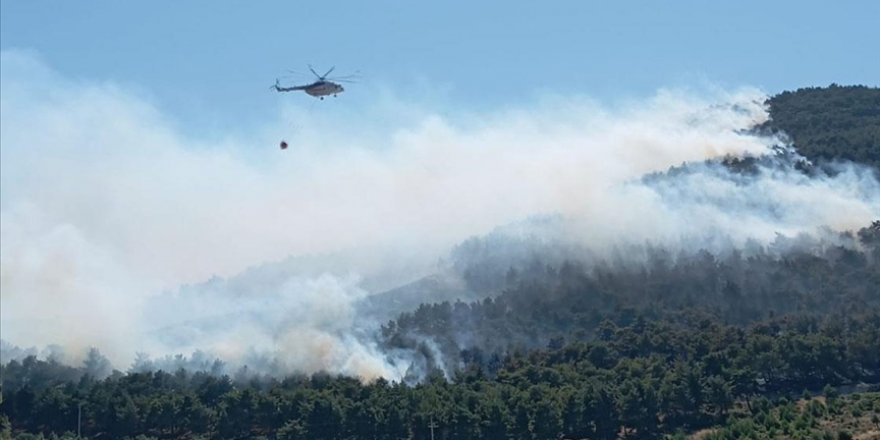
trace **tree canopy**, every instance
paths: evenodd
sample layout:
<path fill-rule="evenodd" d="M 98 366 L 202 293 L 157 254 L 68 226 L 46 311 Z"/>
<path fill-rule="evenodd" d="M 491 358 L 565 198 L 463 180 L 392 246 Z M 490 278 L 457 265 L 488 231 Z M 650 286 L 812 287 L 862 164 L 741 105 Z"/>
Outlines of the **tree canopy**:
<path fill-rule="evenodd" d="M 812 161 L 846 160 L 866 164 L 880 170 L 880 88 L 861 86 L 841 86 L 833 84 L 828 87 L 813 87 L 783 92 L 770 98 L 767 102 L 771 119 L 759 128 L 765 130 L 786 133 L 800 153 Z"/>

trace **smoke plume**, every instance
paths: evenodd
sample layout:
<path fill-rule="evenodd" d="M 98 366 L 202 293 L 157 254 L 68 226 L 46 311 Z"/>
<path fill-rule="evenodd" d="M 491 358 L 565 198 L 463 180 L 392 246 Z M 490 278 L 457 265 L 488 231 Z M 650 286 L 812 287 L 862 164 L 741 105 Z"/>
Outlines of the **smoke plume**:
<path fill-rule="evenodd" d="M 580 97 L 549 97 L 530 106 L 479 113 L 458 109 L 453 113 L 387 99 L 348 112 L 312 111 L 292 96 L 279 109 L 279 117 L 244 138 L 213 133 L 202 138 L 185 135 L 145 98 L 114 83 L 77 81 L 62 77 L 30 54 L 2 52 L 2 94 L 0 98 L 2 190 L 0 243 L 3 339 L 19 346 L 61 345 L 72 355 L 95 345 L 120 369 L 128 368 L 138 352 L 157 358 L 174 353 L 208 353 L 234 365 L 284 372 L 329 371 L 361 376 L 400 379 L 408 367 L 405 353 L 381 353 L 371 336 L 378 323 L 358 319 L 355 304 L 371 295 L 441 270 L 450 248 L 469 237 L 540 214 L 565 217 L 564 238 L 600 253 L 621 244 L 650 241 L 671 246 L 702 242 L 707 237 L 725 237 L 725 243 L 768 242 L 777 236 L 859 228 L 880 217 L 880 187 L 873 171 L 843 163 L 838 173 L 811 177 L 784 166 L 730 180 L 709 164 L 660 182 L 646 183 L 641 176 L 685 163 L 727 156 L 761 156 L 782 141 L 752 134 L 747 129 L 766 120 L 765 95 L 754 89 L 693 93 L 665 89 L 641 101 L 606 106 Z M 279 134 L 285 136 L 291 148 L 278 150 Z M 291 133 L 290 119 L 300 128 Z"/>

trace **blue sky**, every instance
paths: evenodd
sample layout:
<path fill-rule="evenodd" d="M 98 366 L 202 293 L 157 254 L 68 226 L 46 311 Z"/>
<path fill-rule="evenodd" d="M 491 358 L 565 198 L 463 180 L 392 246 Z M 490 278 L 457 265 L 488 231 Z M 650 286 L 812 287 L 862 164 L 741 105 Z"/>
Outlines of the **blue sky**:
<path fill-rule="evenodd" d="M 1 49 L 29 49 L 65 77 L 88 81 L 112 81 L 147 97 L 164 113 L 190 130 L 235 126 L 248 128 L 278 113 L 279 100 L 307 100 L 306 96 L 277 96 L 267 87 L 288 68 L 303 71 L 309 62 L 322 69 L 335 65 L 340 74 L 362 71 L 361 83 L 349 87 L 345 99 L 353 105 L 368 103 L 377 90 L 391 91 L 398 99 L 427 100 L 453 108 L 495 108 L 526 103 L 543 94 L 576 94 L 607 101 L 650 95 L 659 88 L 716 85 L 724 87 L 755 86 L 772 93 L 791 88 L 832 83 L 877 85 L 880 69 L 880 2 L 874 1 L 686 1 L 664 2 L 632 1 L 489 2 L 319 1 L 300 2 L 278 1 L 254 2 L 228 1 L 142 2 L 96 1 L 83 2 L 3 0 L 0 18 Z"/>

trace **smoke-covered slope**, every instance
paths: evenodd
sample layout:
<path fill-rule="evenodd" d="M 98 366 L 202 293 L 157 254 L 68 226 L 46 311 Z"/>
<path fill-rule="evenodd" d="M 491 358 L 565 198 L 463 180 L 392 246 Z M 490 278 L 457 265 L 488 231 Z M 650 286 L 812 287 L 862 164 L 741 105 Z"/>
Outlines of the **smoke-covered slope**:
<path fill-rule="evenodd" d="M 139 112 L 120 112 L 133 127 L 113 144 L 131 140 L 131 131 L 146 133 L 123 155 L 106 155 L 100 142 L 73 156 L 66 140 L 38 145 L 59 158 L 49 166 L 34 157 L 25 128 L 3 131 L 3 336 L 23 346 L 60 343 L 77 363 L 92 344 L 110 356 L 116 368 L 195 364 L 213 370 L 215 356 L 225 360 L 228 372 L 247 364 L 252 371 L 277 374 L 326 371 L 362 377 L 400 379 L 439 358 L 493 335 L 490 350 L 527 339 L 527 346 L 543 345 L 552 334 L 569 334 L 580 324 L 540 322 L 505 311 L 507 334 L 466 323 L 453 335 L 402 326 L 380 338 L 380 325 L 423 304 L 476 300 L 528 290 L 522 313 L 541 311 L 560 295 L 555 277 L 566 267 L 580 267 L 587 279 L 605 272 L 621 286 L 608 293 L 638 303 L 640 294 L 662 295 L 638 286 L 658 255 L 670 255 L 671 266 L 687 259 L 725 261 L 736 255 L 770 253 L 766 265 L 781 264 L 789 251 L 828 260 L 825 247 L 858 254 L 865 249 L 851 234 L 880 217 L 880 183 L 871 168 L 847 162 L 810 170 L 780 136 L 752 129 L 768 120 L 763 94 L 747 90 L 705 98 L 666 90 L 643 102 L 613 108 L 577 101 L 492 114 L 462 122 L 429 114 L 414 125 L 387 128 L 377 145 L 362 146 L 356 132 L 349 141 L 357 146 L 339 150 L 304 145 L 292 153 L 296 166 L 262 168 L 187 148 L 171 129 L 156 130 L 157 123 L 139 127 Z M 4 127 L 33 127 L 28 109 L 41 116 L 41 101 L 3 99 Z M 250 270 L 156 293 L 163 284 L 209 271 L 242 267 L 243 260 Z M 66 133 L 104 115 L 87 105 L 79 111 L 85 123 L 46 131 L 49 139 L 83 138 Z M 236 190 L 235 196 L 214 187 L 174 192 L 180 181 L 211 181 Z M 51 111 L 80 105 L 75 92 Z M 693 290 L 721 288 L 718 280 L 704 285 L 692 279 Z M 562 301 L 595 301 L 594 296 L 577 297 L 566 291 Z M 113 94 L 105 98 L 126 110 L 128 102 Z M 164 157 L 185 165 L 171 169 L 160 167 Z M 799 243 L 811 243 L 821 248 L 801 252 Z M 667 306 L 678 307 L 682 300 L 672 295 Z M 84 201 L 70 206 L 55 202 L 69 199 Z M 98 173 L 94 167 L 131 172 Z M 154 157 L 148 168 L 136 157 Z M 278 258 L 279 248 L 297 257 Z M 177 205 L 173 218 L 160 214 Z M 30 164 L 28 173 L 10 163 Z M 50 173 L 55 181 L 48 188 L 43 181 Z M 453 369 L 456 361 L 436 364 Z"/>
<path fill-rule="evenodd" d="M 857 233 L 827 229 L 835 216 L 854 207 L 842 199 L 838 212 L 815 208 L 830 201 L 818 195 L 855 194 L 875 219 L 880 205 L 877 169 L 872 167 L 880 149 L 875 135 L 880 127 L 878 89 L 834 86 L 826 89 L 805 89 L 770 97 L 770 119 L 758 127 L 758 131 L 789 129 L 783 133 L 810 154 L 804 158 L 794 148 L 781 146 L 769 155 L 687 164 L 644 177 L 638 184 L 666 203 L 682 223 L 691 222 L 693 229 L 669 240 L 656 236 L 641 244 L 623 239 L 610 251 L 593 248 L 564 217 L 540 218 L 496 230 L 492 234 L 462 243 L 453 251 L 454 266 L 472 292 L 504 292 L 483 301 L 434 301 L 382 327 L 387 347 L 406 347 L 421 354 L 420 369 L 430 365 L 449 374 L 476 352 L 496 355 L 516 349 L 535 349 L 563 338 L 592 339 L 605 319 L 624 323 L 634 314 L 675 321 L 677 311 L 695 307 L 727 322 L 743 325 L 779 314 L 802 313 L 820 314 L 849 313 L 880 308 L 880 220 L 863 226 Z M 773 240 L 759 231 L 769 224 L 776 228 Z M 661 218 L 646 218 L 645 230 L 653 230 Z"/>
<path fill-rule="evenodd" d="M 863 390 L 880 380 L 880 186 L 875 167 L 849 161 L 833 148 L 804 157 L 785 143 L 782 133 L 768 137 L 752 129 L 762 118 L 744 117 L 741 104 L 704 107 L 673 101 L 688 108 L 660 123 L 643 114 L 616 124 L 654 134 L 622 142 L 625 132 L 599 138 L 627 151 L 588 155 L 582 148 L 602 148 L 593 136 L 581 133 L 584 144 L 565 153 L 607 161 L 576 170 L 577 186 L 560 185 L 542 195 L 576 189 L 538 210 L 473 234 L 439 255 L 417 251 L 376 253 L 374 248 L 312 254 L 256 265 L 238 274 L 187 285 L 145 298 L 130 317 L 144 347 L 126 374 L 112 373 L 109 361 L 92 348 L 79 369 L 64 365 L 66 346 L 51 346 L 41 353 L 0 341 L 4 398 L 0 405 L 0 435 L 23 432 L 61 433 L 70 429 L 82 402 L 83 434 L 96 437 L 155 436 L 161 438 L 429 438 L 432 428 L 440 438 L 619 438 L 655 438 L 724 425 L 718 436 L 767 431 L 831 437 L 815 417 L 841 411 L 833 384 Z M 825 401 L 808 402 L 800 418 L 790 419 L 795 407 L 782 399 L 771 409 L 776 396 L 824 389 Z M 738 150 L 677 163 L 655 150 L 659 148 Z M 610 171 L 635 153 L 667 158 L 637 173 Z M 848 414 L 868 427 L 868 411 L 876 411 L 876 395 L 848 399 Z M 5 265 L 4 286 L 20 287 L 19 273 Z M 739 420 L 749 414 L 763 426 Z M 564 177 L 540 174 L 555 183 Z"/>
<path fill-rule="evenodd" d="M 681 311 L 699 311 L 729 324 L 744 326 L 768 318 L 796 313 L 815 315 L 849 315 L 880 308 L 880 221 L 858 232 L 858 237 L 847 236 L 816 239 L 805 236 L 793 239 L 781 237 L 766 247 L 756 243 L 721 254 L 713 254 L 705 250 L 671 252 L 664 248 L 646 246 L 625 248 L 617 260 L 581 262 L 575 256 L 560 265 L 542 262 L 538 257 L 528 266 L 512 266 L 503 281 L 509 286 L 498 296 L 478 302 L 446 302 L 422 306 L 383 327 L 384 343 L 391 348 L 408 348 L 424 355 L 421 365 L 432 365 L 448 374 L 463 365 L 475 351 L 484 359 L 518 350 L 538 349 L 560 341 L 593 340 L 600 334 L 606 321 L 629 326 L 636 315 L 674 325 L 688 318 Z M 629 258 L 633 254 L 640 254 L 638 259 Z"/>

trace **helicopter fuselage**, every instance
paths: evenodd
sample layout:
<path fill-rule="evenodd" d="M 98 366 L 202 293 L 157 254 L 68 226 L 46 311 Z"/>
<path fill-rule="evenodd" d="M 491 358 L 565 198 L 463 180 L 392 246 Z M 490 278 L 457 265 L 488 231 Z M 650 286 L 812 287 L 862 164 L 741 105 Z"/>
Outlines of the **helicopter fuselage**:
<path fill-rule="evenodd" d="M 344 92 L 344 88 L 340 85 L 331 81 L 322 80 L 324 81 L 317 81 L 307 86 L 303 86 L 303 90 L 308 94 L 312 96 L 319 97 L 338 94 Z"/>

